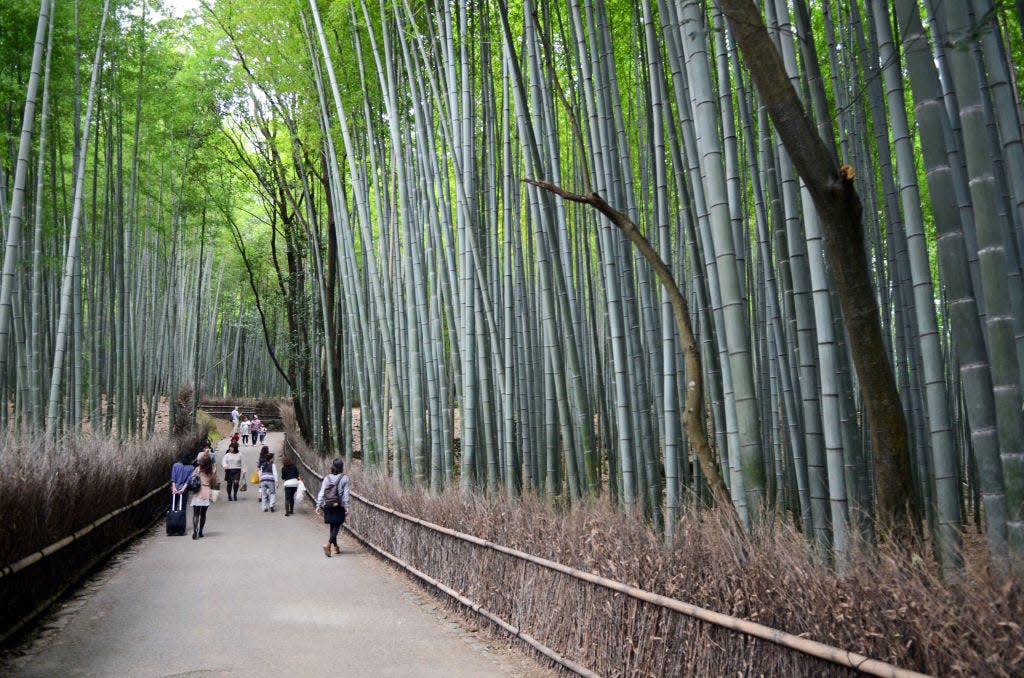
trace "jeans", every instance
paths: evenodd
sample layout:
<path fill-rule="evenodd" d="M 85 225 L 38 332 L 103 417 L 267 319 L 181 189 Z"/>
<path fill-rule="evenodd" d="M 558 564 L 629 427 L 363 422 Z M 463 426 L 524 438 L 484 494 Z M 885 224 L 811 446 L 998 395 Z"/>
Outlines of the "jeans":
<path fill-rule="evenodd" d="M 260 491 L 261 507 L 262 509 L 273 508 L 276 502 L 276 483 L 272 480 L 264 480 L 260 482 Z"/>

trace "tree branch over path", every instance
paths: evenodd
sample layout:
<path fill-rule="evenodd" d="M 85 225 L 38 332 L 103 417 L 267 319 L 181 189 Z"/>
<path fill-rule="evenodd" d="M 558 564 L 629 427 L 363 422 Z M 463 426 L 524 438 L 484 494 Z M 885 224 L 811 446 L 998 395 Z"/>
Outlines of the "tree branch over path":
<path fill-rule="evenodd" d="M 277 356 L 271 341 L 265 313 L 262 305 L 252 266 L 248 258 L 242 234 L 229 209 L 221 208 L 222 213 L 232 229 L 232 236 L 241 255 L 249 278 L 250 286 L 253 292 L 255 304 L 261 321 L 265 343 L 270 357 L 275 367 L 290 388 L 294 389 L 295 385 L 289 377 L 278 360 Z"/>
<path fill-rule="evenodd" d="M 883 340 L 878 309 L 863 241 L 862 205 L 853 183 L 853 169 L 846 164 L 841 167 L 818 133 L 789 77 L 781 58 L 767 30 L 757 5 L 753 0 L 718 0 L 764 106 L 800 176 L 809 191 L 823 226 L 826 257 L 833 273 L 871 433 L 879 520 L 896 534 L 904 534 L 910 524 L 920 529 L 910 470 L 909 442 L 904 412 Z"/>
<path fill-rule="evenodd" d="M 586 195 L 574 194 L 548 181 L 526 178 L 524 182 L 559 196 L 568 201 L 590 205 L 596 209 L 620 229 L 651 265 L 667 292 L 680 338 L 686 372 L 686 395 L 682 418 L 687 437 L 697 456 L 703 472 L 717 504 L 735 515 L 735 510 L 711 447 L 705 426 L 703 399 L 703 375 L 699 351 L 692 328 L 688 303 L 680 291 L 669 268 L 636 225 L 626 214 L 617 210 L 596 192 L 590 192 Z"/>

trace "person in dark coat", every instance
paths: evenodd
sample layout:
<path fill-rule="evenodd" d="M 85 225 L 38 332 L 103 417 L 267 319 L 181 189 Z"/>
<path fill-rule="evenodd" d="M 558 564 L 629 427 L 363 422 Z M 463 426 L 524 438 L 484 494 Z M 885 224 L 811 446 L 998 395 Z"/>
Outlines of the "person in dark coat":
<path fill-rule="evenodd" d="M 281 476 L 285 493 L 285 515 L 288 516 L 294 513 L 295 499 L 296 493 L 300 486 L 301 478 L 298 468 L 295 464 L 294 458 L 289 455 L 285 455 L 283 459 L 283 463 L 281 471 Z"/>

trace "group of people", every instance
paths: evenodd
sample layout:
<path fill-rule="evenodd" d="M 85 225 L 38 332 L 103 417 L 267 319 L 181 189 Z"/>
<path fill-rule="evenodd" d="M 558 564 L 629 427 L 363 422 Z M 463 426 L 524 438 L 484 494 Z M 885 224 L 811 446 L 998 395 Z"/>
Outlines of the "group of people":
<path fill-rule="evenodd" d="M 220 485 L 215 472 L 215 456 L 211 445 L 207 442 L 197 455 L 187 451 L 171 468 L 172 507 L 175 496 L 182 495 L 182 506 L 190 499 L 193 516 L 193 539 L 202 538 L 207 518 L 207 512 Z M 329 527 L 329 538 L 322 548 L 327 558 L 340 552 L 337 536 L 349 510 L 350 481 L 344 470 L 343 460 L 337 457 L 332 464 L 331 471 L 322 481 L 316 502 L 316 512 Z M 259 481 L 259 507 L 264 512 L 275 512 L 277 486 L 284 485 L 285 516 L 293 515 L 298 490 L 302 485 L 302 478 L 293 458 L 285 454 L 279 475 L 273 454 L 265 444 L 261 449 L 255 475 Z M 245 470 L 238 442 L 232 439 L 222 459 L 222 465 L 228 501 L 238 501 L 238 491 L 246 489 Z M 193 491 L 190 486 L 199 488 Z"/>
<path fill-rule="evenodd" d="M 235 406 L 231 412 L 232 430 L 232 442 L 236 441 L 236 437 L 240 437 L 242 444 L 254 446 L 265 442 L 267 433 L 267 428 L 260 420 L 258 415 L 254 414 L 251 420 L 241 415 L 238 406 Z"/>
<path fill-rule="evenodd" d="M 183 506 L 191 493 L 190 505 L 193 513 L 193 539 L 202 538 L 206 522 L 208 509 L 213 500 L 213 492 L 220 488 L 214 469 L 215 458 L 211 445 L 207 442 L 196 456 L 186 451 L 172 467 L 171 479 L 172 507 L 174 503 L 174 496 L 182 496 L 181 504 Z M 194 492 L 191 488 L 193 476 L 198 479 L 198 488 Z"/>

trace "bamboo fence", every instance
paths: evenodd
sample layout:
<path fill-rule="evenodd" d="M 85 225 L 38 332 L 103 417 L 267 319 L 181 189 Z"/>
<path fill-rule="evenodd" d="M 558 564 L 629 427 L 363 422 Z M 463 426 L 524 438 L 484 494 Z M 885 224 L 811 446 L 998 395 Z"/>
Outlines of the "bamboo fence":
<path fill-rule="evenodd" d="M 163 483 L 138 499 L 103 516 L 51 544 L 0 568 L 0 645 L 6 644 L 60 599 L 98 565 L 142 533 L 150 529 L 166 508 L 167 484 Z"/>
<path fill-rule="evenodd" d="M 383 506 L 353 492 L 351 496 L 369 511 L 356 511 L 345 525 L 348 532 L 374 552 L 486 619 L 566 670 L 582 676 L 633 674 L 656 675 L 715 673 L 738 669 L 756 674 L 846 674 L 851 672 L 902 678 L 926 675 L 846 650 L 664 596 L 462 533 Z M 632 647 L 626 667 L 612 660 L 614 654 L 595 650 L 603 637 L 614 638 L 612 629 L 588 629 L 585 620 L 607 618 L 613 615 L 589 613 L 585 608 L 597 609 L 601 603 L 627 616 L 610 623 L 630 625 L 630 616 L 655 617 L 647 643 L 661 650 Z M 324 477 L 307 463 L 291 442 L 287 441 L 299 464 L 320 481 Z M 710 656 L 690 662 L 700 644 L 717 648 Z M 695 623 L 683 624 L 670 616 L 683 616 Z M 715 632 L 712 627 L 729 632 L 734 638 Z M 783 650 L 782 654 L 768 650 L 767 644 Z M 557 607 L 567 611 L 557 615 Z M 552 608 L 540 603 L 547 600 Z"/>

